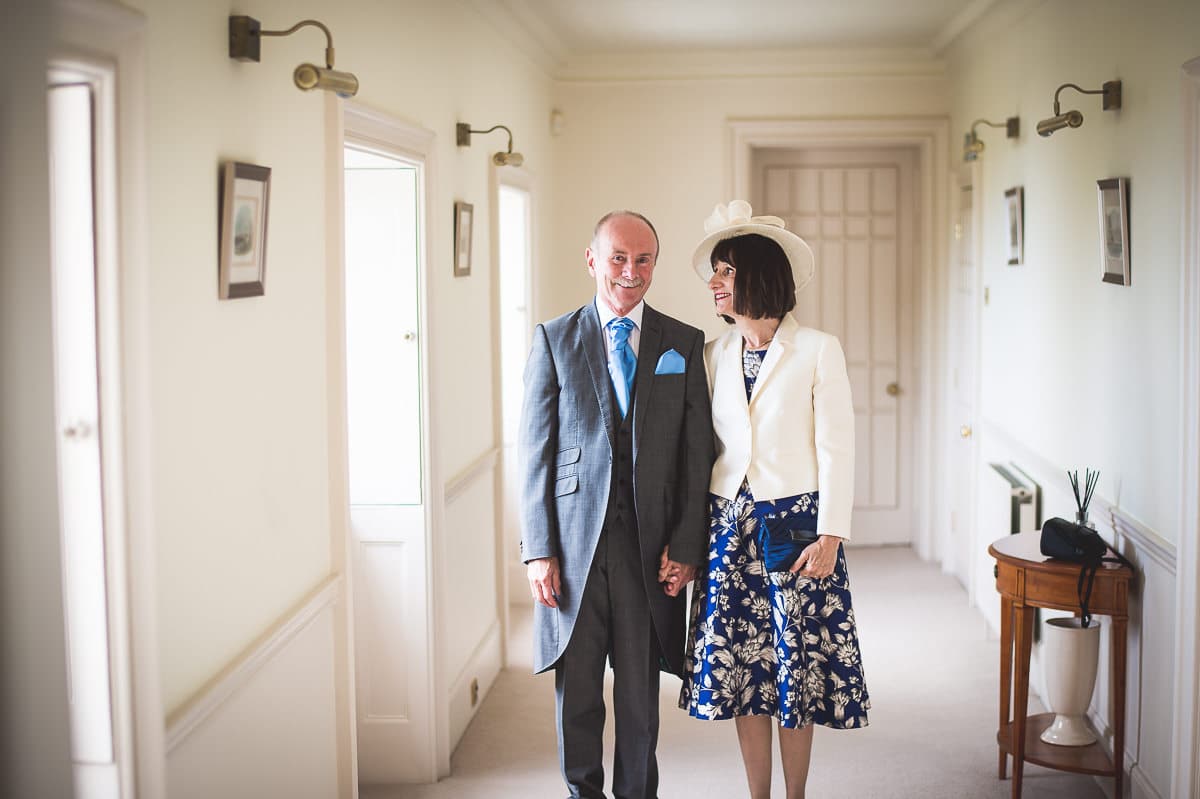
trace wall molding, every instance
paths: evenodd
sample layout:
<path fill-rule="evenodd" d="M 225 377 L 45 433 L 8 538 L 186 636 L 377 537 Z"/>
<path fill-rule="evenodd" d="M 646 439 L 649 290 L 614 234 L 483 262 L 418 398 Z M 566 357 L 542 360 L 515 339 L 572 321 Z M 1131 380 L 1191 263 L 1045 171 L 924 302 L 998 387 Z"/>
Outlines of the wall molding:
<path fill-rule="evenodd" d="M 168 754 L 174 751 L 197 729 L 243 688 L 247 685 L 256 673 L 310 626 L 320 613 L 334 604 L 342 594 L 343 576 L 336 574 L 328 577 L 295 607 L 196 693 L 168 716 L 166 723 L 166 750 Z"/>
<path fill-rule="evenodd" d="M 493 447 L 488 449 L 480 455 L 465 468 L 446 482 L 444 488 L 444 503 L 448 505 L 454 501 L 484 475 L 493 472 L 497 466 L 500 453 L 500 448 Z"/>
<path fill-rule="evenodd" d="M 940 439 L 934 432 L 942 421 L 940 392 L 935 389 L 945 371 L 945 345 L 946 269 L 949 240 L 948 188 L 950 184 L 949 121 L 946 117 L 867 117 L 834 119 L 729 119 L 726 124 L 728 139 L 726 197 L 749 197 L 753 149 L 764 147 L 810 148 L 821 147 L 915 147 L 919 154 L 915 178 L 921 200 L 914 219 L 917 238 L 913 275 L 914 328 L 912 369 L 918 383 L 912 394 L 918 398 L 912 421 L 914 484 L 913 529 L 919 532 L 913 548 L 922 559 L 941 559 L 933 535 L 934 510 L 945 506 L 939 471 L 943 468 Z"/>
<path fill-rule="evenodd" d="M 1096 521 L 1107 522 L 1106 528 L 1114 535 L 1133 543 L 1138 556 L 1147 556 L 1172 574 L 1176 574 L 1177 554 L 1176 545 L 1165 539 L 1156 531 L 1117 506 L 1097 492 L 1093 497 L 1090 515 Z M 1009 433 L 1000 425 L 988 419 L 983 419 L 980 426 L 985 434 L 1000 441 L 1005 448 L 1016 453 L 1014 457 L 1018 466 L 1027 472 L 1042 485 L 1044 491 L 1048 486 L 1069 493 L 1071 489 L 1064 469 L 1032 449 Z"/>
<path fill-rule="evenodd" d="M 1175 546 L 1152 529 L 1124 511 L 1103 501 L 1103 498 L 1094 497 L 1093 502 L 1099 501 L 1105 506 L 1111 520 L 1111 527 L 1116 538 L 1114 548 L 1126 555 L 1126 548 L 1119 545 L 1123 539 L 1131 542 L 1138 556 L 1143 556 L 1155 562 L 1174 577 L 1177 569 L 1177 551 Z"/>

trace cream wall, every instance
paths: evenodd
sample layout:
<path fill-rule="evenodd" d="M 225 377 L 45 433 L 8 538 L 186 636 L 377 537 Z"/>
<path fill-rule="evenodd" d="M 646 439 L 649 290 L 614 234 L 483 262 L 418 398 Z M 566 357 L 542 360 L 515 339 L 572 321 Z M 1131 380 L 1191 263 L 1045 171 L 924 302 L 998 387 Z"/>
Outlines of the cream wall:
<path fill-rule="evenodd" d="M 981 208 L 982 283 L 990 298 L 980 309 L 980 462 L 1013 462 L 1033 476 L 1045 489 L 1044 517 L 1070 516 L 1074 505 L 1062 470 L 1088 467 L 1102 470 L 1094 508 L 1100 531 L 1138 564 L 1139 583 L 1131 589 L 1130 650 L 1124 761 L 1134 798 L 1170 796 L 1176 626 L 1175 590 L 1180 454 L 1180 245 L 1181 153 L 1180 66 L 1200 53 L 1200 5 L 1186 0 L 1156 0 L 1144 3 L 1011 0 L 999 3 L 948 50 L 952 118 L 957 140 L 975 118 L 1021 117 L 1022 136 L 1012 144 L 997 130 L 983 129 L 982 179 L 974 195 Z M 1120 287 L 1100 282 L 1096 179 L 1130 177 L 1132 286 Z M 1100 98 L 1067 90 L 1061 95 L 1062 109 L 1078 108 L 1086 118 L 1082 127 L 1038 138 L 1035 123 L 1052 114 L 1053 92 L 1066 81 L 1091 89 L 1112 78 L 1123 80 L 1123 110 L 1102 112 Z M 1004 190 L 1024 186 L 1024 265 L 1007 267 Z M 1106 692 L 1098 689 L 1091 713 L 1099 729 L 1109 730 L 1113 713 Z M 1106 635 L 1099 685 L 1108 685 Z"/>
<path fill-rule="evenodd" d="M 983 283 L 991 296 L 981 313 L 981 418 L 1061 468 L 1100 468 L 1099 494 L 1137 518 L 1168 541 L 1177 541 L 1180 440 L 1179 327 L 1181 154 L 1180 65 L 1200 53 L 1200 4 L 1186 0 L 1142 2 L 1003 2 L 949 50 L 953 127 L 957 138 L 977 118 L 1021 115 L 1022 137 L 1011 145 L 998 130 L 983 129 L 982 183 L 974 194 L 982 206 Z M 1120 287 L 1100 282 L 1096 179 L 1130 177 L 1132 286 Z M 1123 80 L 1123 110 L 1102 112 L 1100 98 L 1064 90 L 1062 109 L 1078 108 L 1084 115 L 1084 126 L 1042 139 L 1035 134 L 1036 121 L 1052 115 L 1053 92 L 1065 81 L 1093 90 L 1112 78 Z M 1006 266 L 1004 189 L 1025 186 L 1024 266 Z M 1067 515 L 1071 507 L 1054 507 L 1048 515 Z"/>
<path fill-rule="evenodd" d="M 560 166 L 552 189 L 557 213 L 549 254 L 537 279 L 541 297 L 536 314 L 543 320 L 585 303 L 595 291 L 582 257 L 596 219 L 609 209 L 626 207 L 646 213 L 659 231 L 662 248 L 648 302 L 664 312 L 706 329 L 711 337 L 724 327 L 711 312 L 711 300 L 689 266 L 693 246 L 702 238 L 703 222 L 717 202 L 729 201 L 731 163 L 726 122 L 731 119 L 810 118 L 884 116 L 893 117 L 941 115 L 948 111 L 947 81 L 936 63 L 926 64 L 919 74 L 874 73 L 869 64 L 842 76 L 791 76 L 717 79 L 705 77 L 668 80 L 574 82 L 557 84 L 554 103 L 565 113 L 566 130 L 555 142 L 554 157 Z"/>
<path fill-rule="evenodd" d="M 502 44 L 482 20 L 457 3 L 401 4 L 363 0 L 332 6 L 313 2 L 185 3 L 143 0 L 137 6 L 146 14 L 152 340 L 159 628 L 164 705 L 177 709 L 330 572 L 332 536 L 329 483 L 341 459 L 328 445 L 327 381 L 338 379 L 326 367 L 326 238 L 332 221 L 323 218 L 325 160 L 339 144 L 325 140 L 324 96 L 297 92 L 290 80 L 296 63 L 320 60 L 325 42 L 317 29 L 263 41 L 261 64 L 233 62 L 226 54 L 228 13 L 249 13 L 269 28 L 283 28 L 307 16 L 321 19 L 333 32 L 338 67 L 356 72 L 362 84 L 358 102 L 436 132 L 436 184 L 430 187 L 429 349 L 434 503 L 440 502 L 442 484 L 495 445 L 492 422 L 488 205 L 488 153 L 505 145 L 501 135 L 478 138 L 469 150 L 454 147 L 454 122 L 510 125 L 534 175 L 547 164 L 548 83 L 528 61 Z M 266 297 L 226 302 L 216 300 L 217 167 L 228 158 L 272 167 Z M 446 653 L 472 652 L 495 610 L 495 582 L 454 583 L 452 608 L 470 623 L 447 631 Z M 451 205 L 456 198 L 476 204 L 473 275 L 465 279 L 451 278 Z M 448 552 L 493 552 L 493 512 L 480 506 L 463 527 L 434 533 L 452 540 Z"/>

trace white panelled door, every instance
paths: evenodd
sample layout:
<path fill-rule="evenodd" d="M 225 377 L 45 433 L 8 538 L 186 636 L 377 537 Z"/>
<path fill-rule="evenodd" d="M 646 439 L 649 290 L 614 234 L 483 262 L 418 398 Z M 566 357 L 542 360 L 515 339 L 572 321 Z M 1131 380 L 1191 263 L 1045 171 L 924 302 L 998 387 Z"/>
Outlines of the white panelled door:
<path fill-rule="evenodd" d="M 54 324 L 55 417 L 59 432 L 57 448 L 65 614 L 66 618 L 71 742 L 75 795 L 83 799 L 115 799 L 121 792 L 114 737 L 105 540 L 97 324 L 95 196 L 94 187 L 93 88 L 85 83 L 53 83 L 48 92 L 52 243 L 51 275 Z"/>
<path fill-rule="evenodd" d="M 346 362 L 350 516 L 352 547 L 357 734 L 359 775 L 361 784 L 428 782 L 436 779 L 435 760 L 433 655 L 422 425 L 419 290 L 419 229 L 421 164 L 363 147 L 347 146 L 344 153 Z"/>
<path fill-rule="evenodd" d="M 837 335 L 845 352 L 856 416 L 856 482 L 852 540 L 861 546 L 913 541 L 912 485 L 913 375 L 912 307 L 917 198 L 914 179 L 915 155 L 910 149 L 759 149 L 754 152 L 752 200 L 756 213 L 778 216 L 810 244 L 816 256 L 816 279 L 798 296 L 795 314 L 801 324 Z"/>

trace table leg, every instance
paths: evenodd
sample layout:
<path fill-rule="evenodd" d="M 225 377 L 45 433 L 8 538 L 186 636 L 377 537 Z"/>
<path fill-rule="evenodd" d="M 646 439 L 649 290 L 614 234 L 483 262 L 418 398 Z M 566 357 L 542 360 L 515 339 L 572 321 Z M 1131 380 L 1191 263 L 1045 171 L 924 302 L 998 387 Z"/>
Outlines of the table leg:
<path fill-rule="evenodd" d="M 1124 753 L 1127 649 L 1127 619 L 1123 617 L 1113 617 L 1111 627 L 1112 637 L 1110 642 L 1111 652 L 1112 685 L 1114 738 L 1113 755 L 1115 778 L 1115 799 L 1122 799 L 1124 774 L 1123 767 Z"/>
<path fill-rule="evenodd" d="M 1001 598 L 1000 638 L 1000 665 L 999 730 L 1003 730 L 1009 723 L 1009 713 L 1012 682 L 1012 659 L 1013 647 L 1012 628 L 1013 600 L 1002 593 Z M 998 743 L 999 754 L 998 777 L 1002 780 L 1006 778 L 1008 752 Z M 1011 751 L 1012 744 L 1010 739 L 1008 751 Z"/>
<path fill-rule="evenodd" d="M 1025 738 L 1028 708 L 1029 674 L 1032 646 L 1034 615 L 1034 607 L 1019 603 L 1014 603 L 1014 618 L 1016 655 L 1014 689 L 1014 700 L 1012 730 L 1010 745 L 1013 756 L 1013 782 L 1012 795 L 1013 799 L 1020 799 L 1021 795 L 1025 747 Z"/>

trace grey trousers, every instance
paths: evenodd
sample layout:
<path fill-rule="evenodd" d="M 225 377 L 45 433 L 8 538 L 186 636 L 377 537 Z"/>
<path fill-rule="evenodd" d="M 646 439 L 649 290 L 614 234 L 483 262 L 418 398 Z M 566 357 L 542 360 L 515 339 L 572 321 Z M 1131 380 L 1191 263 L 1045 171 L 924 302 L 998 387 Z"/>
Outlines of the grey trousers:
<path fill-rule="evenodd" d="M 615 748 L 612 791 L 615 799 L 656 799 L 659 775 L 655 753 L 659 726 L 659 649 L 646 596 L 636 539 L 619 524 L 602 532 L 590 570 L 572 637 L 555 668 L 557 724 L 560 766 L 572 798 L 604 799 L 603 736 L 606 713 L 603 692 L 605 660 L 611 661 L 614 677 Z"/>

